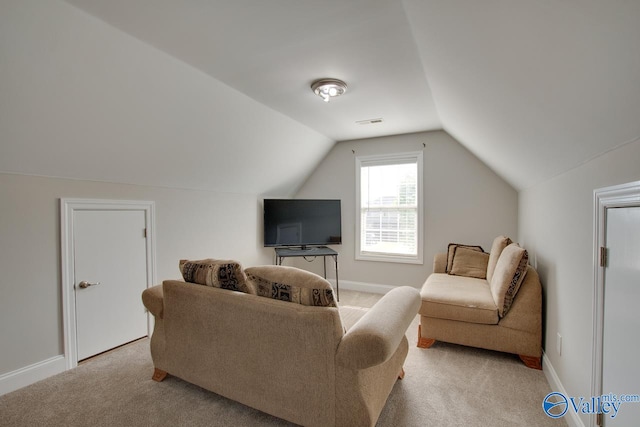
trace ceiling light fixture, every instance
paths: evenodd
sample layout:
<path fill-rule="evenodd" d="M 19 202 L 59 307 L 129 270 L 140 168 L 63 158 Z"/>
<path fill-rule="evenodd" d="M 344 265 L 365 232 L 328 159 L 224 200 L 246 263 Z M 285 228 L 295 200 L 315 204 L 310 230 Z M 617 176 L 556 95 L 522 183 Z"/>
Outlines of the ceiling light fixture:
<path fill-rule="evenodd" d="M 328 103 L 331 98 L 339 96 L 345 93 L 347 88 L 346 83 L 340 80 L 336 79 L 331 79 L 327 78 L 318 80 L 312 83 L 311 88 L 315 94 L 321 97 L 324 101 Z"/>

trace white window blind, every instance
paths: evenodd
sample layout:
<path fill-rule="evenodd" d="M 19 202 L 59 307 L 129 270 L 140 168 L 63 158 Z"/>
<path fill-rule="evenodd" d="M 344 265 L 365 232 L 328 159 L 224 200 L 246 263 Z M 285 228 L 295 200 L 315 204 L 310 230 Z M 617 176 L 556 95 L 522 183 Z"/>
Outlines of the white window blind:
<path fill-rule="evenodd" d="M 422 152 L 401 155 L 362 157 L 357 159 L 358 205 L 358 241 L 356 257 L 362 259 L 409 262 L 422 262 L 422 243 L 421 234 L 422 202 L 421 198 Z"/>

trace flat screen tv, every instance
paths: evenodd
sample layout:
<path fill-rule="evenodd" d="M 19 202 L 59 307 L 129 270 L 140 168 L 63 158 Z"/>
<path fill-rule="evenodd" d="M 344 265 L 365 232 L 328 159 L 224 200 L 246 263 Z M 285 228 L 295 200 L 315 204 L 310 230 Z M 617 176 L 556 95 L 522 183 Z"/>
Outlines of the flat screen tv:
<path fill-rule="evenodd" d="M 341 200 L 297 199 L 264 199 L 264 247 L 299 247 L 331 245 L 341 244 Z"/>

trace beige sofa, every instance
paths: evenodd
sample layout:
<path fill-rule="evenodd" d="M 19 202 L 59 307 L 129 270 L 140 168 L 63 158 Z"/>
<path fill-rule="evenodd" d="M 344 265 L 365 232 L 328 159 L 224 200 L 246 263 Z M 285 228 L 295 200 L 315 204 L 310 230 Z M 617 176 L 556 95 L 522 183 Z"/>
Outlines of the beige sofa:
<path fill-rule="evenodd" d="M 283 419 L 305 426 L 374 426 L 397 379 L 405 374 L 402 367 L 409 348 L 405 334 L 420 305 L 419 291 L 409 287 L 396 288 L 387 294 L 372 308 L 367 311 L 348 307 L 338 308 L 333 300 L 329 283 L 315 274 L 285 266 L 264 266 L 235 271 L 236 277 L 228 288 L 210 283 L 206 286 L 172 280 L 145 290 L 142 297 L 144 304 L 155 317 L 155 326 L 151 341 L 151 354 L 155 368 L 154 379 L 162 382 L 167 373 L 231 399 Z M 229 267 L 220 274 L 215 266 L 207 270 L 215 275 L 229 277 Z M 246 292 L 230 291 L 234 288 L 243 288 Z M 188 277 L 202 276 L 198 271 Z"/>
<path fill-rule="evenodd" d="M 475 247 L 470 248 L 460 244 L 457 249 L 463 255 L 456 269 L 450 245 L 448 253 L 437 254 L 434 259 L 433 273 L 428 277 L 421 290 L 420 324 L 418 334 L 418 347 L 428 348 L 436 341 L 441 341 L 517 354 L 527 366 L 541 370 L 542 306 L 542 292 L 538 274 L 527 262 L 527 253 L 503 235 L 495 240 L 490 254 L 484 254 Z M 516 261 L 519 266 L 519 271 L 513 268 Z M 505 283 L 500 290 L 500 282 Z M 482 273 L 483 266 L 485 279 Z"/>

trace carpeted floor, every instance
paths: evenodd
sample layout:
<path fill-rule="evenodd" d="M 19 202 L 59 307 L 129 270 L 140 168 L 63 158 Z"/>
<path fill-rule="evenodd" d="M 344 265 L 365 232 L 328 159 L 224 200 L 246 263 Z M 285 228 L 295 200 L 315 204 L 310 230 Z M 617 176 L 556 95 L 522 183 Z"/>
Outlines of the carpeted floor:
<path fill-rule="evenodd" d="M 0 397 L 0 426 L 268 426 L 292 426 L 287 422 L 270 416 L 170 376 L 160 384 L 150 380 L 153 369 L 149 352 L 149 339 L 143 339 L 83 363 L 77 368 Z M 542 371 L 526 368 L 516 356 L 437 342 L 430 350 L 415 347 L 417 318 L 407 332 L 410 343 L 409 354 L 405 363 L 406 377 L 395 385 L 376 426 L 384 427 L 467 426 L 567 426 L 563 419 L 554 420 L 546 416 L 542 409 L 542 399 L 551 391 Z"/>

